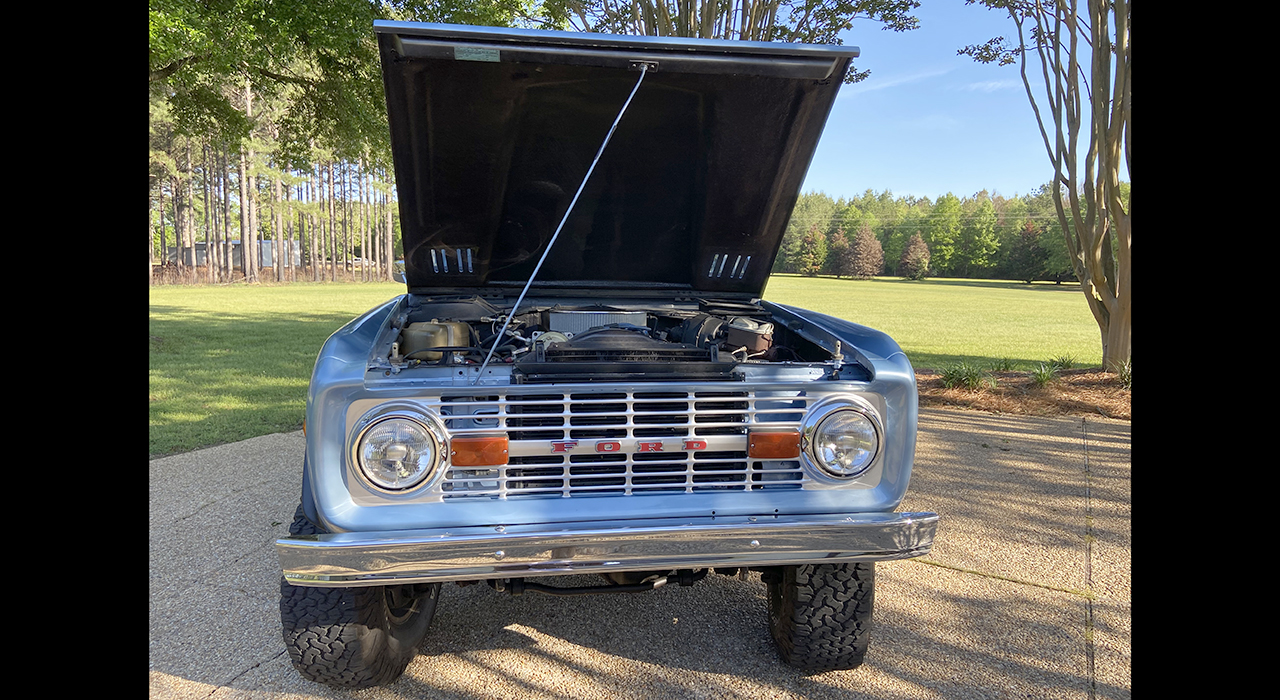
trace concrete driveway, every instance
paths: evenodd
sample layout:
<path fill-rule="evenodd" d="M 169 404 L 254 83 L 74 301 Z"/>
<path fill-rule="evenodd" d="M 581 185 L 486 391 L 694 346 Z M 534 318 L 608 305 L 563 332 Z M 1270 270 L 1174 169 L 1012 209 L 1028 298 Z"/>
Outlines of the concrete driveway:
<path fill-rule="evenodd" d="M 769 640 L 764 586 L 755 574 L 747 581 L 712 575 L 692 588 L 666 587 L 650 593 L 564 598 L 499 594 L 484 585 L 443 587 L 440 607 L 421 653 L 400 680 L 390 686 L 348 693 L 306 682 L 293 670 L 281 641 L 277 607 L 279 575 L 273 541 L 286 531 L 298 498 L 303 442 L 301 433 L 272 435 L 150 462 L 150 694 L 152 698 L 631 698 L 1131 698 L 1130 423 L 1099 418 L 1030 418 L 941 409 L 921 410 L 917 462 L 905 510 L 938 512 L 942 519 L 929 557 L 877 565 L 875 632 L 862 668 L 807 676 L 780 664 Z"/>

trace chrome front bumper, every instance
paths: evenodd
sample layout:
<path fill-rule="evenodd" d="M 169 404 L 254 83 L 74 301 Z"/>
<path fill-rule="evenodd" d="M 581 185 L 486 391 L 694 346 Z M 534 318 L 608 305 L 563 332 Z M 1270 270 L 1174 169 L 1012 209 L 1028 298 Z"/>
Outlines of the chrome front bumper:
<path fill-rule="evenodd" d="M 285 579 L 294 585 L 328 587 L 548 576 L 582 573 L 787 565 L 791 564 L 902 559 L 928 554 L 936 531 L 938 515 L 925 512 L 915 513 L 717 517 L 594 522 L 308 535 L 279 539 L 276 546 Z"/>

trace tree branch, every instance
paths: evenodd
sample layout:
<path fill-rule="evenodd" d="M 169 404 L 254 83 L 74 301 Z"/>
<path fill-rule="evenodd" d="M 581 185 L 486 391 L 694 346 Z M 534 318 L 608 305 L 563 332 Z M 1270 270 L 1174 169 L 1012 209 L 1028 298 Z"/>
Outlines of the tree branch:
<path fill-rule="evenodd" d="M 280 82 L 298 85 L 306 87 L 312 87 L 316 85 L 315 81 L 303 78 L 281 74 L 261 67 L 251 67 L 249 70 L 263 77 Z"/>
<path fill-rule="evenodd" d="M 162 68 L 150 71 L 150 82 L 152 83 L 166 79 L 184 67 L 207 58 L 211 54 L 208 52 L 189 56 L 174 61 Z"/>

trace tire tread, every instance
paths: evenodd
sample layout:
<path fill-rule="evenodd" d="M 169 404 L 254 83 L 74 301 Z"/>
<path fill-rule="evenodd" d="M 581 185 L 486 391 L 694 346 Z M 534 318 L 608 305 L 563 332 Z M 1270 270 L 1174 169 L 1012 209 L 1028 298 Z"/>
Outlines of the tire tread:
<path fill-rule="evenodd" d="M 412 632 L 407 640 L 400 640 L 388 632 L 383 590 L 379 587 L 324 588 L 291 585 L 282 576 L 280 583 L 280 610 L 284 641 L 294 668 L 308 680 L 335 687 L 358 689 L 391 683 L 403 673 L 414 656 L 422 634 Z M 290 527 L 290 534 L 317 534 L 324 531 L 307 520 L 300 504 Z M 430 593 L 433 599 L 423 614 L 433 616 L 438 588 Z M 426 625 L 421 625 L 421 632 L 425 633 Z"/>
<path fill-rule="evenodd" d="M 769 584 L 770 627 L 775 644 L 784 661 L 795 668 L 813 672 L 856 668 L 863 662 L 870 638 L 874 600 L 874 563 L 803 565 L 784 568 L 781 582 Z"/>

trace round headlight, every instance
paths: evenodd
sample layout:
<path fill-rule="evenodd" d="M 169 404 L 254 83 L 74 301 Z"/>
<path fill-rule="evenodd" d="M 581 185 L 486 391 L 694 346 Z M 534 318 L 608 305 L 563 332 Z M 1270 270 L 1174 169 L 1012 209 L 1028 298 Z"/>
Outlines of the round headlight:
<path fill-rule="evenodd" d="M 810 444 L 811 455 L 818 466 L 830 475 L 838 477 L 852 477 L 860 475 L 869 468 L 878 451 L 879 439 L 875 425 L 867 416 L 857 410 L 839 410 L 833 412 L 820 422 L 813 434 Z"/>
<path fill-rule="evenodd" d="M 386 490 L 399 491 L 409 489 L 419 484 L 435 469 L 440 453 L 439 445 L 435 437 L 427 427 L 414 420 L 402 417 L 389 417 L 371 424 L 360 437 L 356 450 L 357 461 L 363 475 L 374 485 Z"/>

